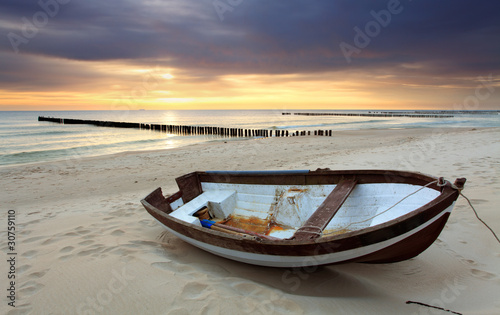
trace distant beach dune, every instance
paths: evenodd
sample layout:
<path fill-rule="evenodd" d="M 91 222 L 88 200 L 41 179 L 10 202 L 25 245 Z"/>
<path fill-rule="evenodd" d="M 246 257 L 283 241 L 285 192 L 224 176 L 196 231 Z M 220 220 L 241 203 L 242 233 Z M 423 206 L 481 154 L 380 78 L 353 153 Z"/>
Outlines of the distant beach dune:
<path fill-rule="evenodd" d="M 252 266 L 224 259 L 190 246 L 164 230 L 141 206 L 140 199 L 160 185 L 165 193 L 176 193 L 175 177 L 197 170 L 274 170 L 331 168 L 336 169 L 392 169 L 417 171 L 453 180 L 458 177 L 467 177 L 464 194 L 469 197 L 482 219 L 500 235 L 500 128 L 425 129 L 337 131 L 332 137 L 294 137 L 203 143 L 169 150 L 121 153 L 112 155 L 0 168 L 1 196 L 3 217 L 0 228 L 2 293 L 1 314 L 324 314 L 344 313 L 357 314 L 448 314 L 441 310 L 408 301 L 418 302 L 463 314 L 500 314 L 500 246 L 489 231 L 477 220 L 465 199 L 459 198 L 449 221 L 437 241 L 418 257 L 401 263 L 376 265 L 352 264 L 294 269 L 280 269 Z M 8 227 L 10 221 L 15 221 L 15 249 L 10 249 Z M 15 279 L 6 278 L 13 269 Z M 13 256 L 14 264 L 7 262 Z"/>

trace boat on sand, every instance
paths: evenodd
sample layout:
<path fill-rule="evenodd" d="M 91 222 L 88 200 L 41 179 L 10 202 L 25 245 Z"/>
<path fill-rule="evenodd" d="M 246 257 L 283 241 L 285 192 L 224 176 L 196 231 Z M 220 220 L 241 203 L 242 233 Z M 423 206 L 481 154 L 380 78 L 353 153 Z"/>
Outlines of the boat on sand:
<path fill-rule="evenodd" d="M 444 227 L 465 182 L 463 177 L 452 183 L 443 179 L 415 172 L 383 170 L 351 170 L 335 171 L 327 169 L 319 169 L 315 171 L 303 170 L 281 171 L 218 171 L 192 172 L 176 179 L 179 191 L 166 197 L 159 187 L 141 201 L 146 210 L 169 231 L 186 242 L 216 255 L 251 264 L 275 267 L 299 267 L 352 262 L 375 263 L 388 263 L 401 261 L 417 256 L 434 242 Z"/>

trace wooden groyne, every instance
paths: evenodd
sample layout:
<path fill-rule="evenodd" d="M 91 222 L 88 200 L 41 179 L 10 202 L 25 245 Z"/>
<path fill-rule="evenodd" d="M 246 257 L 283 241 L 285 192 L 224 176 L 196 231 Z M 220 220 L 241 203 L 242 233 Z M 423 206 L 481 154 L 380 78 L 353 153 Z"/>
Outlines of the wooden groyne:
<path fill-rule="evenodd" d="M 401 117 L 422 118 L 453 118 L 453 115 L 433 114 L 427 114 L 409 113 L 387 112 L 381 112 L 377 113 L 293 113 L 293 115 L 314 116 L 350 116 L 373 117 Z M 292 115 L 292 113 L 287 112 L 283 112 L 282 115 Z"/>
<path fill-rule="evenodd" d="M 146 130 L 150 130 L 180 135 L 212 135 L 224 137 L 278 137 L 301 136 L 309 136 L 313 134 L 316 136 L 333 136 L 332 130 L 297 131 L 282 130 L 274 129 L 250 129 L 232 128 L 208 126 L 167 125 L 159 124 L 151 124 L 124 122 L 89 120 L 59 118 L 39 116 L 37 121 L 44 121 L 63 124 L 79 124 L 92 125 L 100 127 L 127 128 Z"/>

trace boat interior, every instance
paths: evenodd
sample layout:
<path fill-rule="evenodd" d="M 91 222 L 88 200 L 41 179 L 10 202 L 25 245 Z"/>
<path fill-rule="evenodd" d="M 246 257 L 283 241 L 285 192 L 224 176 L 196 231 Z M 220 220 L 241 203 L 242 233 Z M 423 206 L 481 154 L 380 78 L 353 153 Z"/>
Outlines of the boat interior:
<path fill-rule="evenodd" d="M 314 185 L 265 185 L 201 182 L 202 193 L 184 204 L 181 197 L 170 203 L 171 216 L 188 223 L 206 227 L 204 222 L 208 221 L 228 230 L 244 231 L 256 235 L 262 235 L 277 239 L 288 239 L 300 237 L 302 231 L 307 236 L 319 237 L 340 234 L 382 224 L 406 214 L 428 203 L 440 195 L 439 191 L 418 185 L 399 183 L 381 183 L 359 184 L 347 181 L 336 184 Z"/>

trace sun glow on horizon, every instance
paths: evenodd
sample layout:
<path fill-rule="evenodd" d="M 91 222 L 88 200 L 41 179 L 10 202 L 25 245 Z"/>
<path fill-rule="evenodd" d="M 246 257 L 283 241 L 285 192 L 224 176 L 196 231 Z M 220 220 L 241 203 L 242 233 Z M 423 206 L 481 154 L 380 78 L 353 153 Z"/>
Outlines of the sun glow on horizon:
<path fill-rule="evenodd" d="M 417 78 L 406 78 L 393 74 L 380 74 L 379 71 L 361 73 L 352 71 L 296 74 L 253 74 L 203 75 L 172 67 L 164 68 L 160 66 L 147 67 L 117 60 L 112 62 L 58 60 L 60 72 L 53 72 L 50 85 L 41 85 L 46 76 L 34 78 L 32 84 L 20 87 L 0 89 L 0 110 L 71 110 L 168 109 L 395 109 L 453 109 L 454 104 L 463 100 L 467 93 L 474 93 L 474 85 L 478 82 L 472 78 L 463 78 L 471 81 L 469 90 L 464 89 L 462 81 L 432 84 Z M 49 66 L 55 62 L 51 57 L 31 56 L 39 63 L 46 62 Z M 402 65 L 408 69 L 419 65 Z M 81 73 L 83 76 L 71 76 L 72 73 Z"/>

